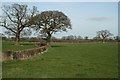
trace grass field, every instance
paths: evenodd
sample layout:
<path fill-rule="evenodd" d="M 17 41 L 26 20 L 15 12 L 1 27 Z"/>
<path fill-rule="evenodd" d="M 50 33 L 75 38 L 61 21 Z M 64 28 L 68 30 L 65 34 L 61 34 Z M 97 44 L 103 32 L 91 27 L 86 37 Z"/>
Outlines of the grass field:
<path fill-rule="evenodd" d="M 68 43 L 54 43 L 51 48 L 49 48 L 48 52 L 45 53 L 41 55 L 38 55 L 26 60 L 17 60 L 15 61 L 3 62 L 2 68 L 3 66 L 3 75 L 2 73 L 3 78 L 113 78 L 118 77 L 118 45 L 115 43 L 107 43 L 103 44 L 97 43 L 83 43 L 79 44 L 75 43 L 72 44 Z M 2 47 L 4 48 L 6 47 Z M 4 50 L 6 49 L 2 49 Z"/>
<path fill-rule="evenodd" d="M 36 45 L 35 47 L 35 43 L 25 43 L 21 42 L 19 46 L 16 46 L 14 42 L 2 42 L 2 51 L 13 50 L 17 50 L 15 51 L 20 50 L 22 50 L 29 49 L 37 47 Z"/>
<path fill-rule="evenodd" d="M 2 60 L 2 56 L 1 58 L 2 54 L 2 43 L 0 38 L 0 80 L 2 77 L 2 61 L 1 63 Z"/>
<path fill-rule="evenodd" d="M 0 41 L 0 51 L 2 51 L 2 41 Z"/>

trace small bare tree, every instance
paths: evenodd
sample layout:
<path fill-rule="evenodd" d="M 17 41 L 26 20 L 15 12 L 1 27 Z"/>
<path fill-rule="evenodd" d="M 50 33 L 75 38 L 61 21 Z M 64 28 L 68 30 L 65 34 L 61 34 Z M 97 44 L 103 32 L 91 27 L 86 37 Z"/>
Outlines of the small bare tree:
<path fill-rule="evenodd" d="M 28 27 L 32 25 L 29 23 L 30 18 L 34 16 L 36 14 L 37 10 L 38 9 L 34 6 L 33 5 L 33 9 L 29 10 L 31 9 L 28 9 L 27 5 L 13 4 L 11 5 L 4 5 L 2 8 L 3 12 L 3 16 L 1 16 L 0 26 L 1 26 L 7 29 L 8 31 L 8 33 L 15 35 L 16 41 L 16 45 L 19 45 L 20 37 L 21 32 L 26 28 L 24 27 Z"/>
<path fill-rule="evenodd" d="M 106 30 L 102 30 L 97 32 L 97 36 L 102 39 L 103 44 L 104 43 L 106 39 L 112 35 L 114 34 L 110 33 L 110 31 Z"/>
<path fill-rule="evenodd" d="M 71 23 L 69 18 L 63 13 L 59 11 L 46 11 L 42 12 L 38 15 L 37 15 L 30 19 L 34 20 L 31 22 L 30 23 L 34 22 L 32 23 L 38 27 L 35 27 L 36 29 L 37 30 L 43 35 L 45 36 L 47 41 L 48 45 L 50 45 L 51 39 L 52 34 L 61 31 L 59 32 L 63 31 L 67 31 L 67 29 L 71 29 Z"/>

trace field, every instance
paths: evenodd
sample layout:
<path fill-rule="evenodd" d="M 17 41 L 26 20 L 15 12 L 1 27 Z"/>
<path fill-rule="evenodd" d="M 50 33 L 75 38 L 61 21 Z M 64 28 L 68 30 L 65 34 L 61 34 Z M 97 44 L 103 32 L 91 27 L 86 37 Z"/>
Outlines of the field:
<path fill-rule="evenodd" d="M 53 43 L 51 48 L 48 49 L 48 51 L 41 55 L 38 55 L 26 60 L 18 60 L 5 62 L 4 61 L 2 66 L 3 68 L 3 72 L 2 74 L 3 78 L 114 78 L 118 77 L 118 45 L 115 43 L 103 43 L 105 44 L 99 43 Z M 3 44 L 3 50 L 5 50 L 6 49 Z"/>
<path fill-rule="evenodd" d="M 22 42 L 21 41 L 20 46 L 16 46 L 14 42 L 2 42 L 2 51 L 13 50 L 17 51 L 18 50 L 22 50 L 29 49 L 37 47 L 35 44 L 36 43 L 28 43 Z"/>
<path fill-rule="evenodd" d="M 0 38 L 0 80 L 2 77 L 2 64 L 1 59 L 2 61 L 1 53 L 2 55 L 1 51 L 2 53 L 2 43 Z"/>

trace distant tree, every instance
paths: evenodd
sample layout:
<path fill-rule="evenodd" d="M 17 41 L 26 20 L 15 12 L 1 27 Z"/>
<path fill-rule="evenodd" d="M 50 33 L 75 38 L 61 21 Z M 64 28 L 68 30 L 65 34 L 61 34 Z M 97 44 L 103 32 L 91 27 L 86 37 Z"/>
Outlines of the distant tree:
<path fill-rule="evenodd" d="M 0 40 L 3 39 L 1 40 L 8 38 L 2 33 L 0 33 Z"/>
<path fill-rule="evenodd" d="M 1 16 L 0 26 L 1 26 L 7 29 L 9 31 L 5 32 L 11 35 L 15 35 L 16 41 L 16 45 L 19 45 L 20 37 L 20 35 L 22 31 L 25 33 L 25 32 L 28 33 L 25 31 L 24 31 L 26 26 L 27 27 L 31 26 L 32 25 L 28 22 L 31 22 L 29 21 L 31 17 L 35 15 L 37 11 L 37 9 L 34 5 L 33 9 L 29 10 L 31 9 L 28 9 L 27 5 L 13 4 L 11 5 L 4 5 L 2 8 L 3 12 L 3 16 Z"/>
<path fill-rule="evenodd" d="M 94 39 L 92 40 L 101 40 L 101 38 L 97 36 L 92 38 Z"/>
<path fill-rule="evenodd" d="M 66 29 L 71 29 L 71 24 L 70 20 L 63 12 L 57 11 L 45 11 L 41 12 L 39 15 L 37 15 L 30 19 L 35 21 L 32 21 L 32 23 L 36 26 L 35 29 L 40 32 L 40 34 L 44 35 L 46 38 L 47 44 L 50 45 L 52 34 L 57 32 L 66 31 L 68 30 Z"/>
<path fill-rule="evenodd" d="M 76 36 L 71 35 L 67 36 L 63 36 L 62 39 L 65 40 L 80 40 L 84 39 L 80 36 Z"/>
<path fill-rule="evenodd" d="M 57 39 L 54 35 L 53 37 L 52 35 L 51 40 L 57 40 Z"/>
<path fill-rule="evenodd" d="M 88 40 L 88 36 L 85 36 L 84 39 L 87 40 Z"/>
<path fill-rule="evenodd" d="M 66 36 L 64 36 L 60 39 L 65 40 L 67 39 Z"/>
<path fill-rule="evenodd" d="M 110 31 L 106 30 L 100 30 L 102 31 L 97 31 L 97 36 L 101 38 L 103 42 L 106 42 L 104 41 L 112 35 L 114 34 L 110 33 Z"/>
<path fill-rule="evenodd" d="M 76 37 L 72 35 L 68 35 L 70 36 L 67 36 L 67 40 L 74 40 L 75 38 Z"/>
<path fill-rule="evenodd" d="M 78 35 L 77 40 L 82 40 L 83 39 L 80 35 L 79 37 Z"/>
<path fill-rule="evenodd" d="M 119 41 L 120 40 L 120 36 L 115 36 L 114 39 L 115 40 Z"/>

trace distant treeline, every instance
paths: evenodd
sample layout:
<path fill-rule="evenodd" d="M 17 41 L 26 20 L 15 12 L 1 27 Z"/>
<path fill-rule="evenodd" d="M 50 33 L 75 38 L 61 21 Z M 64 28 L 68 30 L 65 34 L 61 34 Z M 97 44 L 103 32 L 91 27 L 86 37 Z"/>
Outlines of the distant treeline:
<path fill-rule="evenodd" d="M 83 39 L 81 36 L 75 36 L 71 35 L 69 36 L 64 36 L 61 38 L 52 37 L 51 40 L 53 42 L 79 42 L 77 43 L 86 42 L 102 42 L 102 39 L 98 37 L 95 37 L 91 39 L 87 36 L 86 35 Z M 35 37 L 22 37 L 21 40 L 21 42 L 44 42 L 47 40 L 45 38 Z M 114 36 L 116 37 L 106 39 L 105 41 L 108 42 L 120 42 L 120 37 L 118 36 Z M 15 41 L 15 37 L 6 38 L 8 37 L 2 37 L 2 40 L 5 41 Z"/>

